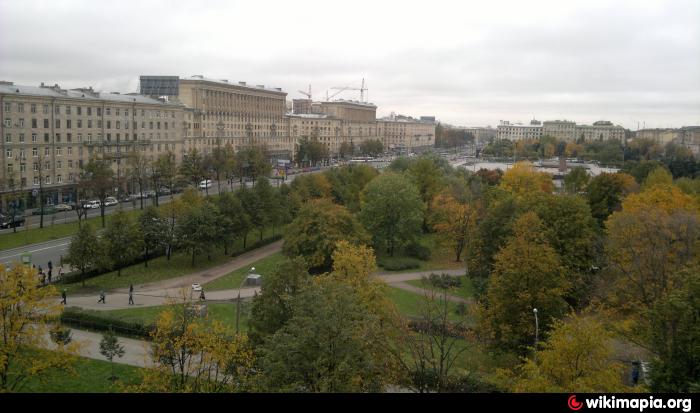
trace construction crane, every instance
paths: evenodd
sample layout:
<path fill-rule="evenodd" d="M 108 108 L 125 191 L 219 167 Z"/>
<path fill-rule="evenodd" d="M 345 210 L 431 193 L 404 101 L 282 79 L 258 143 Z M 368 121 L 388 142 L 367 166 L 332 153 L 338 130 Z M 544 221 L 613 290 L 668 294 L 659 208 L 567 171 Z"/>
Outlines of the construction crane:
<path fill-rule="evenodd" d="M 309 85 L 309 87 L 308 92 L 302 91 L 303 90 L 298 90 L 298 92 L 308 97 L 309 100 L 312 100 L 312 94 L 311 85 Z"/>
<path fill-rule="evenodd" d="M 365 81 L 364 77 L 362 80 L 361 87 L 360 88 L 348 86 L 342 87 L 333 87 L 330 89 L 338 91 L 329 96 L 327 92 L 327 96 L 326 100 L 328 101 L 342 92 L 348 90 L 359 90 L 360 92 L 360 102 L 365 102 L 364 97 L 365 97 L 364 93 L 369 90 L 365 87 Z"/>

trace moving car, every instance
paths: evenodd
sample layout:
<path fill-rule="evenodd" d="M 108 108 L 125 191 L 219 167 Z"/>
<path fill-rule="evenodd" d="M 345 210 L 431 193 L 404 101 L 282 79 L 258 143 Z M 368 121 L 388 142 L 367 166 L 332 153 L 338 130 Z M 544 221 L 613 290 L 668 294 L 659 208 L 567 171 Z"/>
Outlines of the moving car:
<path fill-rule="evenodd" d="M 199 187 L 200 189 L 204 189 L 211 188 L 212 186 L 212 181 L 210 180 L 204 180 L 199 183 Z"/>
<path fill-rule="evenodd" d="M 68 211 L 69 211 L 73 210 L 73 206 L 68 204 L 65 204 L 61 203 L 63 204 L 58 204 L 54 207 L 57 212 Z"/>
<path fill-rule="evenodd" d="M 110 206 L 117 205 L 118 203 L 117 199 L 113 197 L 107 197 L 105 200 L 105 206 Z"/>
<path fill-rule="evenodd" d="M 98 200 L 93 200 L 91 201 L 87 201 L 83 204 L 83 208 L 86 209 L 95 209 L 100 208 L 100 201 Z"/>

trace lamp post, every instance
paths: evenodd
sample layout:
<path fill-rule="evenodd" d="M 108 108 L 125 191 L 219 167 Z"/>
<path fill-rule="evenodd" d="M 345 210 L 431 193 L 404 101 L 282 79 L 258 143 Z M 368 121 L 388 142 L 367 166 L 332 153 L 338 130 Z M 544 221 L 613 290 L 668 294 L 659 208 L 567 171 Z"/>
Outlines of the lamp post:
<path fill-rule="evenodd" d="M 538 334 L 539 330 L 538 319 L 538 312 L 537 308 L 533 308 L 533 311 L 535 319 L 535 324 L 536 330 L 534 346 L 535 352 L 535 358 L 536 356 L 537 347 L 538 341 Z"/>
<path fill-rule="evenodd" d="M 244 278 L 239 286 L 238 291 L 237 300 L 236 321 L 236 334 L 240 333 L 239 332 L 239 328 L 240 308 L 240 302 L 241 298 L 240 295 L 240 291 L 244 282 L 246 281 L 246 278 Z M 255 267 L 251 267 L 250 271 L 249 269 L 249 274 L 251 274 L 255 271 Z"/>

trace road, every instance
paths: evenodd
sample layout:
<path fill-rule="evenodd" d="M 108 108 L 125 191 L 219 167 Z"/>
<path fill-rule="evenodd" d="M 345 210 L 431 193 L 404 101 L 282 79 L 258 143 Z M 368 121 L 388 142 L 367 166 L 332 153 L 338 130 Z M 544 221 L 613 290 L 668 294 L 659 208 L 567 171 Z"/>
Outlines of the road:
<path fill-rule="evenodd" d="M 66 255 L 71 238 L 67 237 L 54 240 L 6 250 L 0 252 L 0 262 L 6 266 L 10 265 L 14 262 L 21 262 L 21 255 L 27 252 L 32 254 L 32 263 L 36 265 L 44 268 L 48 267 L 47 263 L 51 260 L 55 267 L 58 267 L 61 257 Z M 64 271 L 69 269 L 64 267 Z"/>

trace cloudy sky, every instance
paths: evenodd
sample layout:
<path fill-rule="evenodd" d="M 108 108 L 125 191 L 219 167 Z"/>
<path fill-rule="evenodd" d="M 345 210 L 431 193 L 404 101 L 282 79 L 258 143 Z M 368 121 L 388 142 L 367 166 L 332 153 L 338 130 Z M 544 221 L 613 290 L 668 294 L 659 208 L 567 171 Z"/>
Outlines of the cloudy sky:
<path fill-rule="evenodd" d="M 130 0 L 115 1 L 47 0 L 0 0 L 0 78 L 22 84 L 57 83 L 66 88 L 88 86 L 105 91 L 136 92 L 139 74 L 191 76 L 195 74 L 284 88 L 289 99 L 303 97 L 298 91 L 311 85 L 315 99 L 325 98 L 327 89 L 336 86 L 359 86 L 362 77 L 367 81 L 369 100 L 379 106 L 379 114 L 433 115 L 447 123 L 474 126 L 497 125 L 499 120 L 568 119 L 587 124 L 603 118 L 632 129 L 639 127 L 675 127 L 700 124 L 700 0 L 569 0 L 407 1 L 373 0 L 334 1 Z M 336 97 L 359 100 L 359 92 L 346 91 Z"/>

